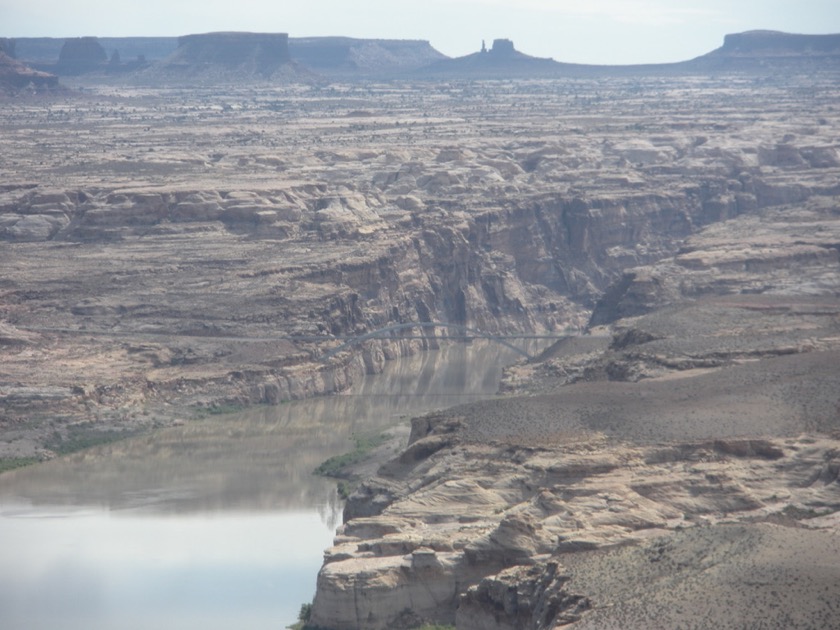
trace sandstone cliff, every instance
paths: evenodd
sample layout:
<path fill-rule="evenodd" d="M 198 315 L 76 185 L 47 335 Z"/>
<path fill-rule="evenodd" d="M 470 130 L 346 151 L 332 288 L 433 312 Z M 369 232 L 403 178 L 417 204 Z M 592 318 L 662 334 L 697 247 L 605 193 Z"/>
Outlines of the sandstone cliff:
<path fill-rule="evenodd" d="M 552 76 L 557 74 L 563 66 L 550 59 L 539 58 L 528 55 L 516 50 L 513 43 L 507 39 L 495 39 L 490 49 L 483 49 L 479 52 L 453 59 L 441 60 L 421 69 L 424 74 L 435 76 L 441 76 L 504 77 L 531 76 Z"/>
<path fill-rule="evenodd" d="M 730 34 L 725 37 L 723 46 L 707 54 L 685 63 L 686 68 L 702 71 L 745 72 L 792 72 L 803 71 L 836 70 L 840 65 L 840 35 L 835 34 L 819 35 L 796 34 L 772 31 L 751 31 L 743 33 Z"/>
<path fill-rule="evenodd" d="M 669 63 L 626 65 L 596 65 L 559 62 L 552 59 L 536 58 L 517 51 L 509 40 L 497 40 L 491 49 L 453 59 L 439 61 L 424 68 L 420 71 L 430 76 L 492 77 L 500 78 L 533 77 L 661 76 L 707 73 L 719 74 L 742 73 L 752 75 L 757 74 L 812 72 L 836 72 L 840 66 L 840 34 L 819 35 L 795 34 L 771 31 L 750 31 L 726 35 L 722 47 L 694 59 Z"/>
<path fill-rule="evenodd" d="M 13 94 L 25 90 L 37 91 L 54 90 L 58 88 L 58 77 L 48 73 L 35 70 L 29 67 L 15 58 L 16 44 L 15 40 L 3 38 L 0 42 L 0 93 Z"/>
<path fill-rule="evenodd" d="M 250 52 L 243 57 L 238 72 L 218 67 L 211 71 L 205 64 L 209 50 L 221 51 L 227 46 L 240 47 L 240 52 L 211 53 L 215 63 L 229 66 L 231 59 L 243 53 L 242 44 L 232 44 L 232 37 L 242 39 L 250 34 L 259 39 L 260 33 L 186 35 L 206 39 L 192 54 L 205 55 L 200 67 L 178 58 L 185 53 L 177 51 L 182 38 L 168 37 L 104 37 L 67 40 L 55 38 L 17 38 L 20 59 L 42 71 L 77 74 L 94 70 L 108 70 L 100 51 L 88 43 L 94 39 L 109 55 L 118 50 L 123 61 L 122 72 L 137 71 L 150 62 L 160 62 L 161 67 L 133 76 L 130 82 L 138 83 L 184 81 L 198 70 L 202 82 L 253 82 L 274 74 L 279 78 L 313 82 L 324 76 L 339 76 L 347 79 L 377 76 L 411 78 L 419 76 L 476 78 L 559 77 L 661 76 L 736 73 L 749 74 L 835 72 L 840 65 L 837 34 L 812 35 L 765 31 L 750 31 L 726 35 L 722 47 L 694 59 L 670 63 L 637 65 L 592 65 L 567 63 L 530 56 L 518 51 L 509 40 L 498 40 L 500 46 L 451 60 L 423 40 L 364 39 L 345 37 L 290 37 L 287 44 L 290 59 L 303 67 L 268 67 L 254 60 L 262 54 L 253 51 L 260 46 L 277 49 L 278 43 L 256 45 L 253 38 Z M 74 61 L 63 66 L 55 65 L 66 42 L 77 48 L 71 57 L 83 54 L 80 46 L 88 46 L 84 62 Z M 197 53 L 198 48 L 205 48 L 205 53 Z"/>
<path fill-rule="evenodd" d="M 57 65 L 54 67 L 59 75 L 76 75 L 88 72 L 99 71 L 103 69 L 108 59 L 106 51 L 95 37 L 68 38 L 63 45 L 60 52 Z"/>
<path fill-rule="evenodd" d="M 307 74 L 293 64 L 289 52 L 287 33 L 217 32 L 213 33 L 186 35 L 178 38 L 178 47 L 171 55 L 138 74 L 133 80 L 142 82 L 155 81 L 167 83 L 178 82 L 220 83 L 265 81 L 269 80 L 286 81 L 303 77 Z"/>
<path fill-rule="evenodd" d="M 361 373 L 378 371 L 387 359 L 443 343 L 447 333 L 426 327 L 333 349 L 387 325 L 445 320 L 493 333 L 590 331 L 509 370 L 503 387 L 512 397 L 416 420 L 410 446 L 347 502 L 346 522 L 322 570 L 312 620 L 333 628 L 410 626 L 426 619 L 501 628 L 543 627 L 570 622 L 597 627 L 649 627 L 652 614 L 679 625 L 744 626 L 744 618 L 726 611 L 766 611 L 764 625 L 821 627 L 836 603 L 837 393 L 840 155 L 836 76 L 802 73 L 715 79 L 704 76 L 562 81 L 302 85 L 226 83 L 209 74 L 210 89 L 110 89 L 35 106 L 12 98 L 0 110 L 6 184 L 0 186 L 0 436 L 0 457 L 54 457 L 48 447 L 79 432 L 135 431 L 182 421 L 211 406 L 265 403 L 346 390 Z M 260 66 L 253 47 L 224 76 Z M 705 618 L 697 593 L 715 593 L 723 603 Z M 762 577 L 734 589 L 725 578 L 754 570 Z M 815 569 L 812 545 L 829 560 Z M 613 581 L 588 570 L 599 565 Z M 626 577 L 646 575 L 635 587 Z"/>
<path fill-rule="evenodd" d="M 445 58 L 443 54 L 433 48 L 428 41 L 409 40 L 362 39 L 343 37 L 301 37 L 289 39 L 289 50 L 293 59 L 321 74 L 339 74 L 343 76 L 363 75 L 397 75 L 408 72 Z"/>
<path fill-rule="evenodd" d="M 345 524 L 325 557 L 313 611 L 313 623 L 332 628 L 390 628 L 411 619 L 456 624 L 458 628 L 645 627 L 697 623 L 732 628 L 753 625 L 817 627 L 832 616 L 840 555 L 836 534 L 840 504 L 838 448 L 840 395 L 840 336 L 840 214 L 835 197 L 753 213 L 712 225 L 691 236 L 678 254 L 619 282 L 616 297 L 596 308 L 595 316 L 613 322 L 611 336 L 570 339 L 545 352 L 540 360 L 510 368 L 505 383 L 509 391 L 531 395 L 478 403 L 413 420 L 409 447 L 351 496 L 345 508 Z"/>
<path fill-rule="evenodd" d="M 10 339 L 37 335 L 37 343 L 4 345 L 4 400 L 14 401 L 14 418 L 50 411 L 60 433 L 66 421 L 100 411 L 106 424 L 141 406 L 202 405 L 266 402 L 344 390 L 364 371 L 377 371 L 387 358 L 438 344 L 447 331 L 419 328 L 347 349 L 325 362 L 321 358 L 345 339 L 397 323 L 448 321 L 488 332 L 562 332 L 584 329 L 598 300 L 598 312 L 636 313 L 628 295 L 647 290 L 626 270 L 676 254 L 700 227 L 769 208 L 837 194 L 838 153 L 833 133 L 836 114 L 830 92 L 815 95 L 809 119 L 795 116 L 800 85 L 777 84 L 735 92 L 710 82 L 703 92 L 675 80 L 672 101 L 660 99 L 661 85 L 642 91 L 616 82 L 612 99 L 598 99 L 604 83 L 539 85 L 526 108 L 519 86 L 423 87 L 407 110 L 402 89 L 369 95 L 366 87 L 267 89 L 243 100 L 238 88 L 218 89 L 189 105 L 167 92 L 152 99 L 33 110 L 10 108 L 3 113 L 14 125 L 36 125 L 48 151 L 35 156 L 15 132 L 4 137 L 9 175 L 21 183 L 0 190 L 0 236 L 5 242 L 3 319 L 11 328 Z M 719 104 L 748 106 L 765 98 L 765 91 L 787 95 L 765 120 L 721 119 Z M 804 259 L 830 256 L 832 248 L 803 242 L 795 247 Z M 671 109 L 690 105 L 703 113 L 665 123 Z M 103 133 L 89 134 L 90 120 L 96 120 Z M 641 111 L 661 122 L 642 123 Z"/>

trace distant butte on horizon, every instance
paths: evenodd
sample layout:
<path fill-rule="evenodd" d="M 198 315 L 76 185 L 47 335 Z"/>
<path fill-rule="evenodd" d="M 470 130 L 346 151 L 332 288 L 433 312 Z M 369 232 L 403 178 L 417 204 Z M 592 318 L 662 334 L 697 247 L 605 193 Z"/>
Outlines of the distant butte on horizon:
<path fill-rule="evenodd" d="M 760 73 L 840 70 L 840 34 L 807 35 L 763 30 L 754 30 L 726 35 L 722 46 L 694 59 L 670 63 L 619 65 L 572 64 L 528 55 L 519 51 L 510 39 L 494 39 L 489 49 L 483 41 L 480 51 L 452 59 L 433 48 L 428 40 L 361 39 L 346 37 L 316 37 L 292 38 L 286 33 L 267 33 L 222 31 L 173 37 L 10 38 L 3 39 L 6 54 L 16 60 L 16 71 L 6 70 L 10 76 L 25 66 L 61 77 L 82 74 L 141 76 L 148 80 L 170 82 L 200 74 L 210 81 L 218 80 L 224 82 L 257 80 L 308 81 L 331 76 L 350 78 L 379 77 L 402 78 L 510 78 L 653 74 L 671 74 L 731 72 Z M 22 79 L 14 77 L 11 82 L 18 87 Z M 212 68 L 224 68 L 225 72 L 215 72 Z"/>

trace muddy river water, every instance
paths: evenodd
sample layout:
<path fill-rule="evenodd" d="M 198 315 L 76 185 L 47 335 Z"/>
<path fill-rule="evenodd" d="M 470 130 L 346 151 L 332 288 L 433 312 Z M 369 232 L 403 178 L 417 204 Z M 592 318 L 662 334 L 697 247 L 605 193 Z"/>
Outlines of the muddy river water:
<path fill-rule="evenodd" d="M 368 377 L 348 394 L 251 409 L 240 413 L 209 417 L 0 475 L 0 628 L 33 630 L 190 629 L 279 629 L 296 620 L 301 604 L 312 600 L 323 550 L 330 545 L 343 509 L 333 481 L 310 474 L 321 461 L 352 448 L 351 434 L 378 432 L 421 412 L 494 395 L 503 366 L 518 358 L 511 350 L 488 342 L 467 344 L 458 344 L 389 363 L 384 374 Z"/>

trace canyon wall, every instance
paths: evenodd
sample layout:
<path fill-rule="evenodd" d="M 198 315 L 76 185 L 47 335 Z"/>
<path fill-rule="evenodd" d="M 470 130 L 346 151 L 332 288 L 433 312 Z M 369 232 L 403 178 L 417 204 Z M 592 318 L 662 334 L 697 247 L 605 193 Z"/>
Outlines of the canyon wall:
<path fill-rule="evenodd" d="M 107 53 L 96 37 L 86 37 L 68 38 L 64 43 L 61 49 L 56 67 L 56 73 L 62 75 L 76 75 L 103 69 L 108 59 Z"/>
<path fill-rule="evenodd" d="M 162 81 L 200 81 L 207 82 L 257 80 L 294 76 L 295 70 L 291 68 L 287 33 L 216 32 L 210 33 L 185 35 L 178 38 L 178 48 L 168 57 L 144 71 L 145 80 L 152 78 Z"/>
<path fill-rule="evenodd" d="M 337 73 L 346 76 L 357 74 L 397 74 L 409 72 L 446 57 L 433 48 L 428 41 L 420 40 L 361 39 L 345 37 L 294 37 L 289 39 L 289 47 L 292 58 L 317 72 L 329 75 Z"/>
<path fill-rule="evenodd" d="M 144 98 L 99 95 L 36 107 L 14 102 L 0 111 L 6 133 L 2 140 L 10 182 L 0 189 L 0 254 L 3 266 L 0 347 L 5 371 L 0 396 L 11 410 L 6 427 L 32 415 L 42 418 L 4 449 L 22 454 L 42 453 L 43 435 L 69 432 L 74 423 L 94 417 L 96 426 L 141 429 L 203 407 L 265 403 L 346 390 L 361 373 L 379 370 L 388 358 L 438 345 L 447 330 L 407 329 L 342 351 L 325 361 L 323 356 L 349 339 L 398 323 L 445 321 L 492 333 L 542 332 L 559 335 L 586 328 L 591 310 L 627 269 L 676 253 L 701 226 L 837 192 L 839 165 L 833 83 L 805 92 L 797 80 L 732 86 L 694 78 L 683 80 L 357 86 L 214 87 L 190 97 L 166 89 Z M 760 117 L 725 117 L 770 100 L 776 105 Z M 807 117 L 797 114 L 803 93 L 810 101 Z M 34 150 L 30 140 L 34 128 L 40 140 Z"/>
<path fill-rule="evenodd" d="M 725 627 L 753 624 L 818 626 L 830 616 L 837 592 L 837 570 L 822 571 L 824 558 L 840 559 L 836 533 L 840 503 L 838 440 L 840 397 L 840 197 L 836 193 L 757 210 L 705 226 L 687 238 L 675 255 L 629 270 L 598 302 L 591 322 L 596 335 L 567 338 L 534 360 L 509 367 L 503 384 L 510 397 L 462 406 L 414 419 L 408 447 L 353 493 L 344 508 L 345 523 L 325 557 L 313 609 L 313 624 L 338 630 L 413 627 L 421 622 L 456 623 L 458 628 L 651 627 L 667 617 L 669 627 L 700 619 Z"/>

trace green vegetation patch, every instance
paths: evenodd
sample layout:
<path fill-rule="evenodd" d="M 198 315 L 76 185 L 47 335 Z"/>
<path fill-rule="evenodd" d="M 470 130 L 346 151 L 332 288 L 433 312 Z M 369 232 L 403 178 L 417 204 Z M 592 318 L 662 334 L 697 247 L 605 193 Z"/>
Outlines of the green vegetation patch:
<path fill-rule="evenodd" d="M 101 445 L 110 443 L 130 437 L 136 433 L 130 431 L 107 429 L 98 429 L 85 426 L 69 427 L 65 434 L 55 431 L 45 445 L 49 449 L 60 455 L 64 455 Z"/>
<path fill-rule="evenodd" d="M 32 457 L 23 457 L 21 458 L 0 458 L 0 474 L 7 471 L 20 468 L 34 464 L 40 461 L 38 458 Z"/>
<path fill-rule="evenodd" d="M 346 469 L 351 466 L 365 460 L 374 449 L 385 443 L 388 439 L 388 435 L 384 433 L 362 435 L 354 434 L 350 437 L 354 441 L 355 447 L 352 451 L 330 458 L 318 466 L 314 472 L 318 475 L 342 479 L 347 479 L 352 476 Z"/>
<path fill-rule="evenodd" d="M 301 606 L 298 616 L 298 622 L 291 625 L 287 626 L 287 630 L 328 630 L 315 626 L 309 625 L 312 611 L 312 603 L 304 603 Z M 452 625 L 428 624 L 424 624 L 415 630 L 456 630 L 456 627 Z"/>
<path fill-rule="evenodd" d="M 343 500 L 347 500 L 352 493 L 356 488 L 358 484 L 352 482 L 348 480 L 342 480 L 344 479 L 338 481 L 337 486 L 337 490 L 339 498 Z"/>
<path fill-rule="evenodd" d="M 792 505 L 788 505 L 781 511 L 784 515 L 797 520 L 805 520 L 824 516 L 831 513 L 831 509 L 819 511 L 812 509 L 805 509 Z"/>
<path fill-rule="evenodd" d="M 291 625 L 287 626 L 287 630 L 328 630 L 309 625 L 308 623 L 310 619 L 312 610 L 312 603 L 303 603 L 301 606 L 298 616 L 299 621 Z"/>
<path fill-rule="evenodd" d="M 205 407 L 200 407 L 196 409 L 196 414 L 198 419 L 207 418 L 205 417 L 229 414 L 240 412 L 247 408 L 242 404 L 219 404 Z"/>

